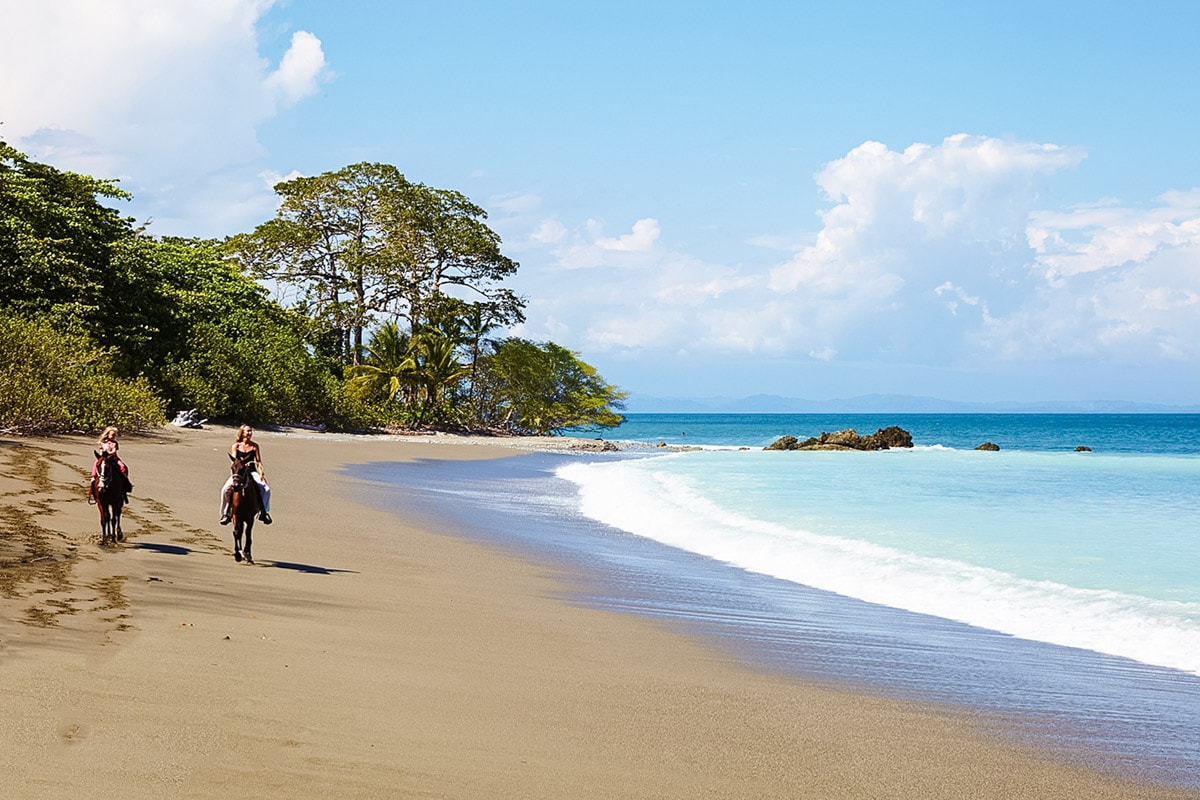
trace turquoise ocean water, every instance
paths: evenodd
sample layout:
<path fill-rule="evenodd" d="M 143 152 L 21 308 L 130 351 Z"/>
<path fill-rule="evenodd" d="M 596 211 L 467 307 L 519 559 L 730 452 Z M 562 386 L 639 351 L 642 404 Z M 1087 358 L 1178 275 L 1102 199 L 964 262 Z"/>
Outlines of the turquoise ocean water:
<path fill-rule="evenodd" d="M 1200 674 L 1200 415 L 945 415 L 816 417 L 804 415 L 633 415 L 608 438 L 707 446 L 713 449 L 642 460 L 563 466 L 558 474 L 578 485 L 583 513 L 601 522 L 746 569 L 879 604 L 951 619 L 1030 639 L 1092 650 Z M 913 433 L 915 448 L 875 452 L 773 452 L 760 449 L 785 433 L 801 438 L 850 427 L 866 434 L 893 423 Z M 998 453 L 974 450 L 984 440 L 1001 445 Z"/>
<path fill-rule="evenodd" d="M 539 453 L 501 461 L 376 464 L 352 468 L 375 501 L 438 521 L 543 561 L 565 565 L 582 576 L 577 601 L 669 621 L 773 672 L 853 684 L 872 691 L 987 710 L 1011 733 L 1075 758 L 1142 779 L 1200 787 L 1200 415 L 645 415 L 599 435 L 645 446 L 616 453 Z M 768 452 L 761 449 L 782 434 L 802 438 L 851 427 L 863 433 L 896 424 L 913 434 L 915 448 L 877 452 Z M 998 453 L 974 450 L 984 440 L 1000 445 Z M 658 443 L 694 446 L 686 452 L 665 451 Z"/>

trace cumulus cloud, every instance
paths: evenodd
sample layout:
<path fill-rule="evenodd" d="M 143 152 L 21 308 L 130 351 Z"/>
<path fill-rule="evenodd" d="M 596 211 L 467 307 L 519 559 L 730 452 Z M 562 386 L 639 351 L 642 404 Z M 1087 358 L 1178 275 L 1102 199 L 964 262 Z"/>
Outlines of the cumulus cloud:
<path fill-rule="evenodd" d="M 647 218 L 641 219 L 634 223 L 631 233 L 614 238 L 598 238 L 594 245 L 602 250 L 611 250 L 629 252 L 639 252 L 649 250 L 659 238 L 660 228 L 658 220 Z"/>
<path fill-rule="evenodd" d="M 22 33 L 8 38 L 0 52 L 0 111 L 4 138 L 33 157 L 64 168 L 117 179 L 138 198 L 138 207 L 156 219 L 152 232 L 212 235 L 233 232 L 220 226 L 232 223 L 237 209 L 252 209 L 250 219 L 273 210 L 273 198 L 260 192 L 255 174 L 263 169 L 264 152 L 257 138 L 256 126 L 314 91 L 329 73 L 318 37 L 298 31 L 275 68 L 260 54 L 256 25 L 273 0 L 125 0 L 119 3 L 61 0 L 51 3 L 25 3 L 3 0 L 0 10 L 8 30 Z M 214 230 L 195 230 L 195 219 L 208 220 Z"/>
<path fill-rule="evenodd" d="M 1161 206 L 1147 210 L 1136 210 L 1114 206 L 1083 208 L 1061 211 L 1041 211 L 1033 214 L 1027 231 L 1029 243 L 1038 252 L 1038 263 L 1045 267 L 1047 278 L 1052 280 L 1146 261 L 1159 251 L 1200 246 L 1200 189 L 1188 192 L 1172 191 L 1160 197 Z"/>
<path fill-rule="evenodd" d="M 1087 358 L 1127 364 L 1200 358 L 1200 190 L 1166 192 L 1152 209 L 1132 209 L 1110 199 L 1074 209 L 1043 209 L 1044 188 L 1062 171 L 1076 167 L 1087 155 L 1080 148 L 959 134 L 935 144 L 918 143 L 898 151 L 870 141 L 826 165 L 815 177 L 829 204 L 817 213 L 821 226 L 784 261 L 718 264 L 683 251 L 653 217 L 640 220 L 626 233 L 609 236 L 595 220 L 571 230 L 557 221 L 537 234 L 559 275 L 539 307 L 580 347 L 610 352 L 654 350 L 665 354 L 699 350 L 730 356 L 753 353 L 793 359 L 936 366 Z M 776 247 L 789 236 L 765 232 L 754 241 Z M 582 267 L 608 267 L 582 274 Z"/>
<path fill-rule="evenodd" d="M 793 345 L 798 352 L 829 353 L 863 359 L 884 358 L 919 361 L 958 359 L 975 340 L 969 336 L 992 315 L 1016 309 L 1033 289 L 1030 267 L 1035 259 L 1025 231 L 1043 183 L 1060 170 L 1076 166 L 1086 155 L 1080 149 L 959 134 L 934 145 L 918 143 L 896 152 L 877 142 L 867 142 L 825 166 L 815 178 L 831 206 L 819 213 L 822 225 L 811 243 L 799 249 L 791 259 L 770 269 L 767 286 L 799 317 L 816 321 Z"/>
<path fill-rule="evenodd" d="M 1035 255 L 1035 269 L 1040 277 L 1037 289 L 1017 313 L 991 321 L 980 333 L 981 343 L 1010 356 L 1042 358 L 1065 354 L 1128 363 L 1200 359 L 1200 191 L 1164 193 L 1155 207 L 1138 209 L 1110 205 L 1034 213 L 1027 232 Z"/>
<path fill-rule="evenodd" d="M 326 67 L 321 42 L 317 37 L 306 31 L 298 31 L 293 34 L 290 47 L 284 55 L 278 68 L 268 76 L 264 82 L 265 87 L 278 93 L 287 105 L 293 104 L 303 98 L 313 94 L 317 91 L 319 79 Z"/>
<path fill-rule="evenodd" d="M 532 241 L 542 244 L 552 244 L 560 241 L 566 236 L 568 232 L 565 226 L 557 220 L 544 220 L 531 235 Z"/>
<path fill-rule="evenodd" d="M 659 222 L 652 218 L 643 218 L 633 223 L 631 232 L 614 237 L 604 235 L 604 225 L 595 219 L 588 219 L 580 230 L 572 232 L 556 220 L 545 221 L 530 237 L 538 242 L 554 244 L 553 255 L 557 267 L 565 269 L 579 269 L 606 266 L 630 266 L 640 263 L 638 256 L 652 253 L 661 233 Z"/>

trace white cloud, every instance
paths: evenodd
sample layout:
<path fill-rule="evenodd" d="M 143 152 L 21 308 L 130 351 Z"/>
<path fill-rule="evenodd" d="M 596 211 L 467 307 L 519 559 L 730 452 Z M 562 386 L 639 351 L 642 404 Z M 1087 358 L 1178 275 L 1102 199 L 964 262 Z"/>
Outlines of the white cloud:
<path fill-rule="evenodd" d="M 1077 165 L 1085 155 L 1079 149 L 958 134 L 936 145 L 918 143 L 896 152 L 877 142 L 867 142 L 825 166 L 815 179 L 833 205 L 819 214 L 823 224 L 810 244 L 798 250 L 791 260 L 770 269 L 767 286 L 786 304 L 793 316 L 813 322 L 790 345 L 795 352 L 831 353 L 859 359 L 950 360 L 961 357 L 966 336 L 992 314 L 1012 309 L 1033 289 L 1029 268 L 1035 256 L 1027 240 L 1026 225 L 1039 196 L 1039 186 L 1057 171 Z"/>
<path fill-rule="evenodd" d="M 558 267 L 566 269 L 577 269 L 607 266 L 635 266 L 643 261 L 642 256 L 652 253 L 661 233 L 658 221 L 649 217 L 635 221 L 630 233 L 614 237 L 603 235 L 603 224 L 591 218 L 583 224 L 583 230 L 572 233 L 556 221 L 538 229 L 534 236 L 556 235 L 553 242 L 557 245 L 553 251 Z M 546 242 L 545 238 L 539 238 L 535 241 Z"/>
<path fill-rule="evenodd" d="M 145 215 L 156 217 L 152 232 L 215 235 L 232 232 L 247 222 L 233 213 L 240 208 L 254 220 L 260 210 L 272 211 L 274 199 L 260 190 L 254 176 L 262 170 L 265 154 L 257 138 L 256 126 L 315 90 L 327 71 L 319 39 L 311 33 L 298 32 L 275 70 L 260 54 L 255 26 L 274 0 L 123 0 L 117 4 L 75 0 L 39 3 L 0 0 L 0 15 L 9 31 L 22 31 L 0 47 L 0 112 L 4 139 L 36 159 L 97 176 L 120 179 Z M 212 229 L 197 231 L 198 220 Z"/>
<path fill-rule="evenodd" d="M 611 250 L 627 252 L 640 252 L 649 250 L 659 238 L 661 232 L 658 220 L 647 218 L 635 221 L 631 233 L 615 238 L 600 238 L 595 241 L 595 246 L 603 250 Z"/>
<path fill-rule="evenodd" d="M 815 178 L 831 204 L 819 214 L 822 226 L 783 263 L 717 264 L 683 251 L 652 217 L 638 221 L 627 234 L 608 235 L 594 219 L 573 230 L 556 223 L 529 240 L 545 244 L 525 266 L 545 263 L 529 324 L 534 329 L 542 312 L 556 320 L 569 346 L 604 352 L 651 351 L 663 354 L 701 350 L 717 355 L 753 354 L 844 363 L 943 366 L 1004 361 L 1043 361 L 1081 357 L 1126 364 L 1200 358 L 1200 191 L 1168 191 L 1154 209 L 1132 209 L 1108 197 L 1086 208 L 1056 210 L 1039 207 L 1046 183 L 1085 158 L 1082 149 L 956 134 L 935 145 L 915 144 L 899 152 L 870 141 L 825 166 Z M 777 243 L 785 237 L 765 233 L 753 243 Z"/>
<path fill-rule="evenodd" d="M 568 233 L 566 228 L 560 221 L 551 219 L 543 221 L 531 235 L 531 239 L 535 242 L 542 244 L 552 244 L 561 241 Z"/>
<path fill-rule="evenodd" d="M 1200 246 L 1200 189 L 1189 192 L 1174 191 L 1162 195 L 1160 207 L 1147 210 L 1137 210 L 1113 206 L 1084 208 L 1057 212 L 1044 211 L 1033 214 L 1028 230 L 1028 241 L 1038 254 L 1038 263 L 1046 267 L 1047 277 L 1051 280 L 1145 261 L 1161 249 Z"/>
<path fill-rule="evenodd" d="M 1033 214 L 1028 236 L 1036 252 L 1035 269 L 1043 278 L 1021 309 L 1007 318 L 994 320 L 980 332 L 981 344 L 1014 358 L 1048 358 L 1064 355 L 1101 358 L 1108 362 L 1127 363 L 1200 360 L 1200 191 L 1164 193 L 1160 206 L 1147 209 L 1108 207 Z"/>
<path fill-rule="evenodd" d="M 298 31 L 293 34 L 291 45 L 284 55 L 278 68 L 266 78 L 263 84 L 283 97 L 285 104 L 290 105 L 316 92 L 319 79 L 326 67 L 320 39 L 306 31 Z"/>

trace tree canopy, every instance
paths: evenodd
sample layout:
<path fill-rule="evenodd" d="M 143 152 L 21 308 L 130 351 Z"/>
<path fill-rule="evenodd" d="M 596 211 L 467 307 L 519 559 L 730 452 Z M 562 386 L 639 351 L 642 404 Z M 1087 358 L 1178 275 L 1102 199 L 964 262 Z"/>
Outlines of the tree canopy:
<path fill-rule="evenodd" d="M 274 187 L 282 199 L 276 217 L 259 225 L 252 233 L 231 237 L 226 249 L 255 275 L 297 288 L 304 308 L 338 332 L 337 352 L 343 360 L 358 363 L 364 344 L 364 332 L 376 318 L 403 317 L 414 330 L 421 326 L 427 305 L 450 287 L 459 287 L 491 304 L 507 324 L 522 319 L 523 301 L 498 283 L 517 271 L 518 264 L 500 253 L 500 238 L 484 223 L 486 212 L 459 193 L 411 183 L 393 165 L 360 163 L 314 177 L 301 177 L 281 182 Z"/>
<path fill-rule="evenodd" d="M 317 176 L 290 179 L 275 186 L 282 201 L 275 217 L 224 241 L 151 236 L 104 203 L 129 197 L 114 183 L 41 165 L 0 141 L 0 337 L 0 365 L 11 378 L 0 395 L 0 429 L 39 430 L 93 429 L 120 419 L 126 427 L 161 424 L 166 410 L 198 409 L 208 418 L 258 423 L 317 422 L 333 427 L 438 426 L 502 428 L 521 433 L 550 433 L 581 425 L 616 426 L 623 393 L 609 385 L 575 354 L 557 345 L 490 336 L 523 319 L 524 299 L 502 284 L 519 269 L 486 223 L 487 213 L 461 193 L 412 183 L 390 164 L 359 163 Z M 289 305 L 271 298 L 263 280 L 288 292 Z"/>

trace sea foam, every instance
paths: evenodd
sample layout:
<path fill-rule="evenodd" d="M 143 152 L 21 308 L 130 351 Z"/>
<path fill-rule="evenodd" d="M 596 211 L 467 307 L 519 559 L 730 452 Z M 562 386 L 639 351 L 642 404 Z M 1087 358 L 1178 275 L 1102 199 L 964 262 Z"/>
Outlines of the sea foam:
<path fill-rule="evenodd" d="M 949 619 L 1027 639 L 1090 650 L 1200 675 L 1200 603 L 1157 599 L 1119 591 L 1076 587 L 1055 581 L 1031 580 L 982 565 L 918 554 L 850 537 L 829 535 L 758 518 L 728 508 L 699 493 L 685 477 L 655 466 L 661 459 L 597 463 L 574 463 L 559 467 L 558 476 L 577 485 L 581 513 L 605 524 L 750 571 L 886 606 Z"/>

